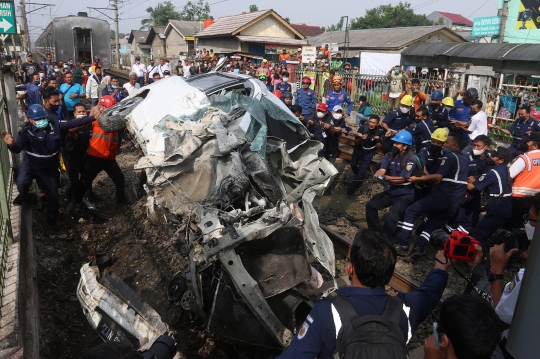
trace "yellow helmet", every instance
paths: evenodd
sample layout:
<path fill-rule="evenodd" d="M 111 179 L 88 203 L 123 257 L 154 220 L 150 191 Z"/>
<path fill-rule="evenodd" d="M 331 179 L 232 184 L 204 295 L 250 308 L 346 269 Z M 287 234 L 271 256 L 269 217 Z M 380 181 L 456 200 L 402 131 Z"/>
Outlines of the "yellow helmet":
<path fill-rule="evenodd" d="M 438 128 L 432 133 L 431 138 L 442 142 L 446 142 L 447 138 L 448 138 L 449 130 L 446 128 Z"/>
<path fill-rule="evenodd" d="M 446 106 L 453 107 L 454 107 L 454 101 L 452 97 L 446 97 L 442 100 L 442 104 Z"/>
<path fill-rule="evenodd" d="M 400 103 L 406 106 L 412 106 L 413 104 L 413 97 L 410 95 L 406 95 L 401 99 Z"/>

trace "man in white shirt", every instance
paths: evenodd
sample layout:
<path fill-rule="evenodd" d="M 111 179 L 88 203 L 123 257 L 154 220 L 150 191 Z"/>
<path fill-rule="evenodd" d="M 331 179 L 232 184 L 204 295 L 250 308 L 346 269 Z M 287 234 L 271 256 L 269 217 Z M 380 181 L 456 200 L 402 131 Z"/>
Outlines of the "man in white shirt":
<path fill-rule="evenodd" d="M 184 60 L 183 73 L 185 78 L 187 78 L 191 76 L 190 71 L 191 65 L 189 61 L 188 60 Z"/>
<path fill-rule="evenodd" d="M 140 84 L 137 81 L 137 74 L 133 72 L 129 74 L 129 83 L 124 84 L 123 88 L 127 91 L 128 95 L 130 96 L 135 93 L 135 92 L 141 88 Z"/>
<path fill-rule="evenodd" d="M 147 68 L 148 83 L 151 84 L 153 81 L 153 76 L 158 70 L 158 68 L 156 64 L 155 63 L 154 59 L 152 59 L 151 58 L 150 63 Z"/>
<path fill-rule="evenodd" d="M 102 79 L 102 72 L 101 68 L 97 67 L 96 66 L 95 71 L 88 79 L 86 86 L 86 97 L 91 103 L 91 107 L 97 106 L 100 97 L 98 92 L 98 88 L 101 83 Z"/>
<path fill-rule="evenodd" d="M 136 81 L 139 85 L 141 87 L 142 87 L 146 84 L 147 80 L 147 69 L 145 65 L 141 63 L 140 58 L 138 55 L 136 58 L 135 56 L 135 62 L 132 67 L 131 72 L 135 74 L 137 78 Z"/>
<path fill-rule="evenodd" d="M 170 74 L 172 70 L 171 71 L 170 65 L 165 62 L 165 59 L 162 58 L 158 61 L 160 61 L 160 63 L 158 66 L 158 71 L 162 80 L 165 76 L 164 73 L 165 71 L 169 71 Z"/>
<path fill-rule="evenodd" d="M 473 144 L 475 138 L 480 135 L 488 135 L 487 117 L 486 113 L 482 109 L 483 105 L 482 101 L 478 100 L 474 100 L 470 108 L 470 112 L 471 118 L 468 127 L 462 127 L 469 135 L 470 141 L 468 145 L 463 149 L 462 154 L 469 155 L 472 151 Z"/>

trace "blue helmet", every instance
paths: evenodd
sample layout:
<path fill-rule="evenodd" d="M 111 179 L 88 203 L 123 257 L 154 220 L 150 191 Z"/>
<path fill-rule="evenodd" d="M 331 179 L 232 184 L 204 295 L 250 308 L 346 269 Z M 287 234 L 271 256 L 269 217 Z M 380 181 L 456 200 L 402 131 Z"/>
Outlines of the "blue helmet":
<path fill-rule="evenodd" d="M 392 138 L 392 141 L 412 146 L 412 142 L 413 138 L 410 132 L 404 130 L 399 132 Z"/>
<path fill-rule="evenodd" d="M 444 97 L 443 92 L 440 90 L 435 90 L 431 95 L 431 99 L 434 100 L 442 100 Z"/>
<path fill-rule="evenodd" d="M 28 118 L 33 120 L 37 120 L 47 118 L 48 115 L 46 111 L 41 104 L 33 104 L 29 106 L 28 113 Z"/>

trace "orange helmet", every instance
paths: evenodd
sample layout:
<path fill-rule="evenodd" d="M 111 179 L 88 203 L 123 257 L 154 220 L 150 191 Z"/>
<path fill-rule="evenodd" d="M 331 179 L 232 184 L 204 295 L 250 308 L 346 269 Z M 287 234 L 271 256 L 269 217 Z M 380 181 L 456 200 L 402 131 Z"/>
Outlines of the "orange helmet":
<path fill-rule="evenodd" d="M 99 105 L 105 106 L 105 107 L 109 108 L 115 105 L 116 104 L 116 100 L 112 96 L 108 95 L 106 95 L 102 97 L 99 102 Z"/>
<path fill-rule="evenodd" d="M 320 110 L 324 112 L 328 111 L 328 106 L 326 104 L 322 103 L 320 103 L 321 104 L 317 105 L 317 108 L 315 109 Z"/>

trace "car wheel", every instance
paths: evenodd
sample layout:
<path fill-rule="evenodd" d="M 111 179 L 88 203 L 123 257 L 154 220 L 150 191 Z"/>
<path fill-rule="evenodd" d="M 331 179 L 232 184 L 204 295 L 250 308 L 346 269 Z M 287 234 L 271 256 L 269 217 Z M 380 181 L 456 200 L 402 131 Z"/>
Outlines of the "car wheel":
<path fill-rule="evenodd" d="M 103 112 L 98 118 L 98 122 L 102 130 L 106 132 L 113 132 L 118 131 L 126 127 L 126 123 L 125 119 L 133 110 L 143 99 L 142 97 L 136 97 L 132 98 L 126 99 L 120 102 Z"/>

